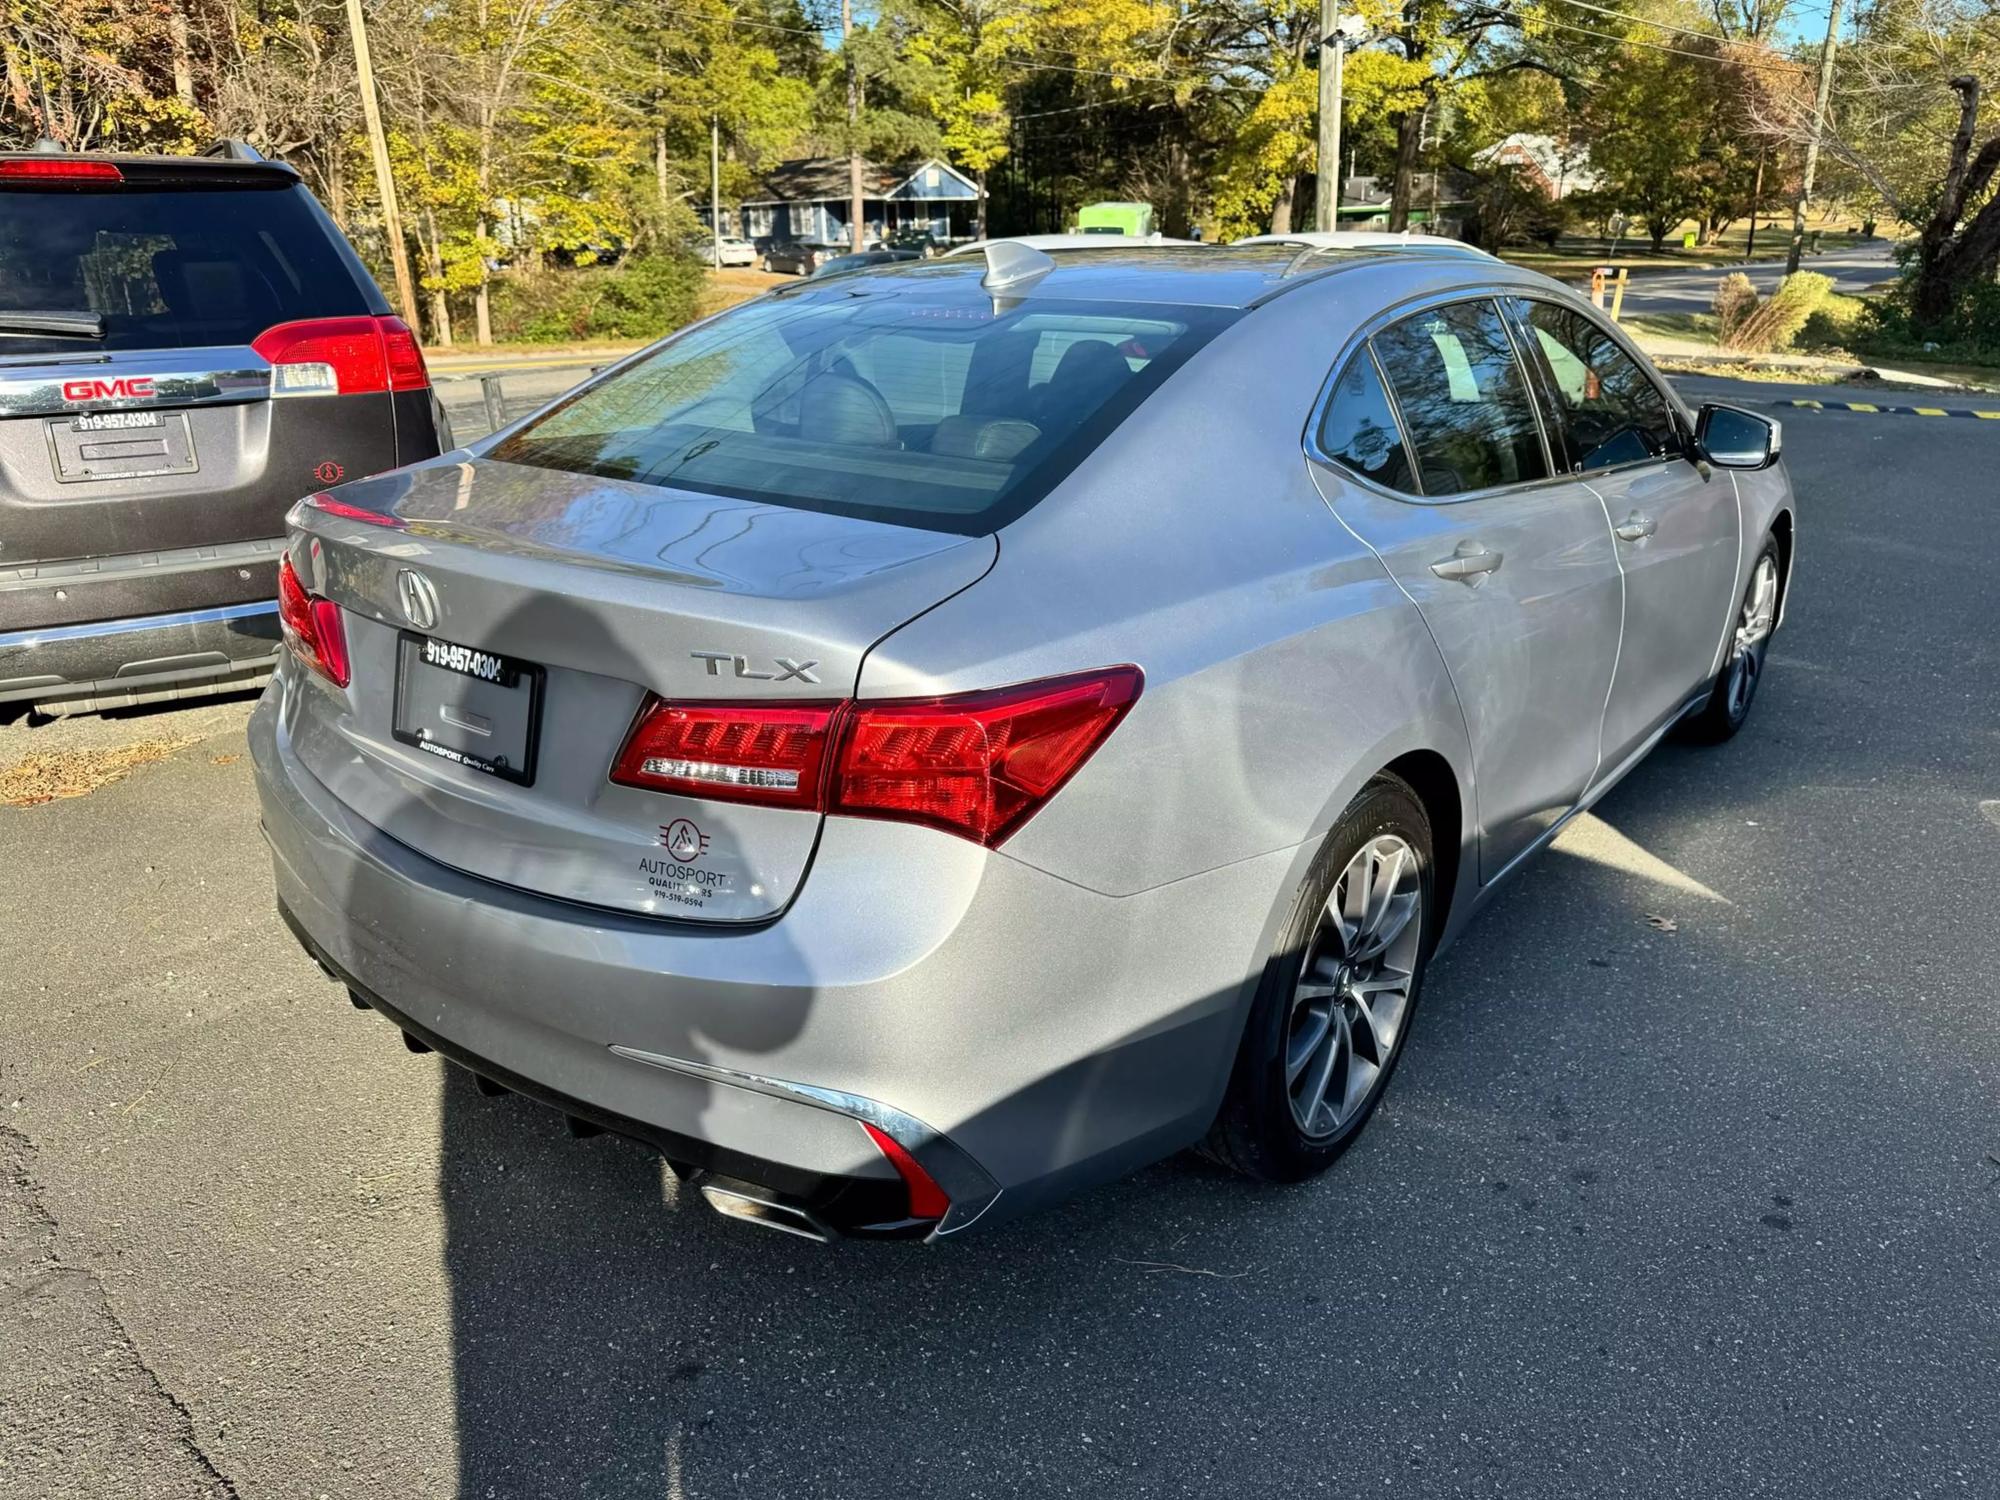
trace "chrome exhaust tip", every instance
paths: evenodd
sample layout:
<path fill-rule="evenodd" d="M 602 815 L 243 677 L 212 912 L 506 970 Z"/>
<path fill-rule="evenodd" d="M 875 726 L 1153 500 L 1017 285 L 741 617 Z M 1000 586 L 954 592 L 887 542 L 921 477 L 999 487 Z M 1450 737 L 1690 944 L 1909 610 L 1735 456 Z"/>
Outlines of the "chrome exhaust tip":
<path fill-rule="evenodd" d="M 836 1234 L 803 1205 L 769 1189 L 733 1178 L 714 1177 L 704 1174 L 695 1179 L 703 1197 L 712 1209 L 721 1215 L 824 1244 L 832 1242 Z"/>

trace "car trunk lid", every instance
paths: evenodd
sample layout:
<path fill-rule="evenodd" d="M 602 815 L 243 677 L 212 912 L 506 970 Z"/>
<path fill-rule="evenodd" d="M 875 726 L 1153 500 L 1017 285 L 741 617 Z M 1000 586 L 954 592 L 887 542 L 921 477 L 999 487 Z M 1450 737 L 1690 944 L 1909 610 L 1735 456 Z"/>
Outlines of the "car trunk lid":
<path fill-rule="evenodd" d="M 308 589 L 342 606 L 353 677 L 347 690 L 301 676 L 285 718 L 296 754 L 345 803 L 396 839 L 445 864 L 526 890 L 599 906 L 699 921 L 756 921 L 781 911 L 805 876 L 820 824 L 818 812 L 707 800 L 612 784 L 609 773 L 648 693 L 687 703 L 828 703 L 852 696 L 864 654 L 881 637 L 982 576 L 997 555 L 996 542 L 772 504 L 479 459 L 421 466 L 348 487 L 299 508 L 291 552 Z M 455 758 L 469 744 L 489 748 L 506 740 L 511 764 L 494 771 Z M 486 721 L 489 738 L 453 738 L 451 724 Z M 532 741 L 511 738 L 514 714 L 533 716 Z"/>

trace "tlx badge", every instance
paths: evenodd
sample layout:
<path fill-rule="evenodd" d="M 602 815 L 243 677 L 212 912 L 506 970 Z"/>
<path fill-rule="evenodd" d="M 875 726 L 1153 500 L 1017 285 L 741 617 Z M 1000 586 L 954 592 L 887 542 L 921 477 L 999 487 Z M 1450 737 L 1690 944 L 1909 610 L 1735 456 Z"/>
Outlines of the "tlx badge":
<path fill-rule="evenodd" d="M 690 653 L 691 658 L 705 662 L 707 676 L 722 676 L 726 664 L 731 668 L 731 675 L 740 679 L 781 682 L 795 679 L 812 685 L 819 682 L 812 669 L 819 665 L 817 660 L 798 661 L 782 657 L 771 658 L 776 671 L 755 670 L 751 667 L 749 658 L 731 653 L 696 651 Z"/>

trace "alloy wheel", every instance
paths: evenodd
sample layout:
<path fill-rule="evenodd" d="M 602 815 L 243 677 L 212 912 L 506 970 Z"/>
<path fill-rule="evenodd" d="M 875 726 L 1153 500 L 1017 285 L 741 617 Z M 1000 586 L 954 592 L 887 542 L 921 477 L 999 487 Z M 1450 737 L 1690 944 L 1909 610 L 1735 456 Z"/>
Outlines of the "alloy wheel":
<path fill-rule="evenodd" d="M 1770 635 L 1775 623 L 1778 588 L 1778 574 L 1776 560 L 1767 552 L 1759 558 L 1746 594 L 1735 633 L 1727 681 L 1727 708 L 1732 721 L 1740 719 L 1747 712 L 1759 682 Z"/>
<path fill-rule="evenodd" d="M 1387 1071 L 1405 1029 L 1423 934 L 1423 891 L 1418 856 L 1409 843 L 1391 833 L 1370 839 L 1351 859 L 1335 883 L 1310 940 L 1287 1022 L 1284 1055 L 1285 1081 L 1294 1122 L 1307 1138 L 1320 1141 L 1334 1135 L 1362 1112 Z"/>

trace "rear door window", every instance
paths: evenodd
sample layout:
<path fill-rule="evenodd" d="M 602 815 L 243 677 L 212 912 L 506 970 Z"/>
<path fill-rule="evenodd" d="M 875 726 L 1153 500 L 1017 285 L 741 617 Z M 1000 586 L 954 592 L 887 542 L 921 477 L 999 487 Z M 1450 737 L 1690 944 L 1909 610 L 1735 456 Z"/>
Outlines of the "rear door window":
<path fill-rule="evenodd" d="M 303 186 L 149 189 L 132 182 L 102 191 L 26 191 L 12 188 L 0 193 L 0 311 L 96 312 L 103 316 L 105 336 L 87 347 L 107 351 L 245 345 L 276 324 L 310 318 L 362 315 L 380 310 L 355 278 L 341 247 Z M 78 352 L 79 340 L 0 335 L 0 356 Z"/>
<path fill-rule="evenodd" d="M 1238 314 L 1228 309 L 1049 301 L 1032 308 L 1000 306 L 970 278 L 940 275 L 926 284 L 812 288 L 747 304 L 669 341 L 652 354 L 553 408 L 492 451 L 503 460 L 973 535 L 1004 525 L 1036 502 L 1205 341 Z"/>
<path fill-rule="evenodd" d="M 1408 493 L 1417 491 L 1414 473 L 1389 399 L 1370 351 L 1365 346 L 1351 359 L 1336 382 L 1323 418 L 1319 436 L 1320 451 L 1344 467 L 1383 486 Z"/>
<path fill-rule="evenodd" d="M 1624 352 L 1609 331 L 1583 312 L 1543 301 L 1526 301 L 1518 305 L 1548 370 L 1574 457 L 1585 472 L 1655 459 L 1676 448 L 1675 432 L 1667 400 L 1642 368 Z"/>
<path fill-rule="evenodd" d="M 1548 478 L 1550 472 L 1538 421 L 1525 379 L 1496 304 L 1482 299 L 1425 310 L 1390 326 L 1372 340 L 1374 352 L 1400 411 L 1403 431 L 1413 449 L 1422 493 L 1435 498 Z"/>

